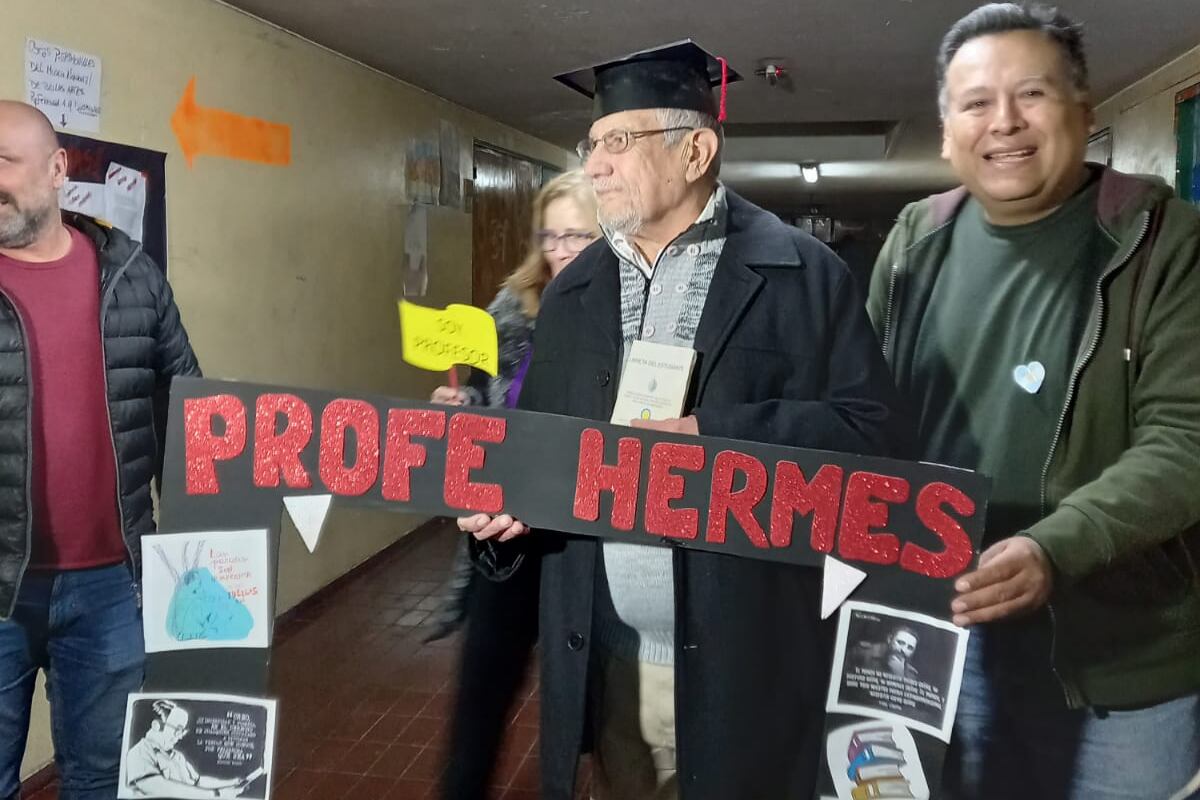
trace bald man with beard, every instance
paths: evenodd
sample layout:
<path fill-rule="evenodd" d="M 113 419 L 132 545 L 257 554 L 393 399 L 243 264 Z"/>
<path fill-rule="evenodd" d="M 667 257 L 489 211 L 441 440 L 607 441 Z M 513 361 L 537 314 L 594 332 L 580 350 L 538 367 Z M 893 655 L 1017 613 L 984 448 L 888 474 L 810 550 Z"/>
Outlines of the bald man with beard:
<path fill-rule="evenodd" d="M 144 656 L 140 602 L 140 536 L 154 531 L 150 480 L 161 468 L 160 431 L 165 429 L 165 398 L 172 376 L 201 374 L 165 276 L 135 241 L 101 221 L 59 211 L 58 193 L 67 176 L 67 158 L 48 119 L 29 104 L 0 100 L 0 798 L 16 800 L 36 675 L 45 670 L 62 800 L 108 800 L 115 799 L 126 696 L 141 686 Z"/>
<path fill-rule="evenodd" d="M 23 103 L 0 100 L 0 142 L 4 143 L 0 155 L 0 252 L 10 256 L 24 250 L 28 261 L 65 248 L 68 235 L 66 229 L 59 225 L 56 230 L 48 230 L 50 220 L 57 208 L 57 189 L 66 177 L 66 156 L 59 146 L 56 135 L 50 122 L 40 111 Z M 49 171 L 48 180 L 36 181 L 30 179 L 31 172 Z"/>

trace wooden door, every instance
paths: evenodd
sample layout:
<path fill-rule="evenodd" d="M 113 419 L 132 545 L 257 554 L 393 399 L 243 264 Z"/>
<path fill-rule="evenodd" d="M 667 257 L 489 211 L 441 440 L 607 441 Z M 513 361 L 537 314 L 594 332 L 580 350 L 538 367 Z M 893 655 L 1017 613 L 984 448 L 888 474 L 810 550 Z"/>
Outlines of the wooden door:
<path fill-rule="evenodd" d="M 472 260 L 472 304 L 485 308 L 494 297 L 505 277 L 521 263 L 529 246 L 532 221 L 532 202 L 543 181 L 543 165 L 477 142 L 474 149 L 473 227 Z"/>

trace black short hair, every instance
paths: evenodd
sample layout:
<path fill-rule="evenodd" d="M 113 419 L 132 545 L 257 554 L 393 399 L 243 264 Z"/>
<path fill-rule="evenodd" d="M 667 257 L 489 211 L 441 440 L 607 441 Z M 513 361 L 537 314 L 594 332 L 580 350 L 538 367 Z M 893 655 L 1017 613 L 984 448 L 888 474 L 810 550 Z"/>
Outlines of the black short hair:
<path fill-rule="evenodd" d="M 944 116 L 946 108 L 946 74 L 950 63 L 961 47 L 971 40 L 982 36 L 1027 30 L 1040 32 L 1058 46 L 1069 69 L 1073 85 L 1081 94 L 1089 91 L 1089 78 L 1081 26 L 1056 8 L 1038 4 L 1008 2 L 987 4 L 976 9 L 957 21 L 944 36 L 938 51 L 937 61 L 938 107 Z"/>

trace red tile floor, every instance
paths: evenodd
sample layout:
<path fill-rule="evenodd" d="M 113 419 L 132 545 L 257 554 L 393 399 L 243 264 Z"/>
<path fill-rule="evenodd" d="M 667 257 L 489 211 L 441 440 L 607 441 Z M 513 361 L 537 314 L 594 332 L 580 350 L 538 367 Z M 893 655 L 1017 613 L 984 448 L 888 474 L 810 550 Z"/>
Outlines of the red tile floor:
<path fill-rule="evenodd" d="M 414 800 L 437 797 L 436 785 L 444 767 L 444 746 L 453 697 L 459 636 L 426 645 L 421 640 L 452 558 L 457 533 L 452 526 L 432 524 L 419 529 L 312 600 L 301 605 L 277 627 L 272 664 L 272 687 L 279 704 L 274 800 Z M 535 677 L 531 675 L 501 751 L 491 800 L 535 800 L 538 796 L 538 703 Z M 58 800 L 55 784 L 25 792 L 26 799 Z"/>

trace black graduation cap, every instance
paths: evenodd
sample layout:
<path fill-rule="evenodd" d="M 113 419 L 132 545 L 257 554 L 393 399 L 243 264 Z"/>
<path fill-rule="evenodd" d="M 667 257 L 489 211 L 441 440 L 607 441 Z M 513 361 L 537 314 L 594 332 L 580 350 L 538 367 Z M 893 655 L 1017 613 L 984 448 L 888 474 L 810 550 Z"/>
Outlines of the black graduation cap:
<path fill-rule="evenodd" d="M 594 100 L 593 120 L 622 111 L 655 108 L 687 109 L 707 113 L 720 120 L 724 119 L 726 84 L 742 79 L 724 60 L 711 55 L 688 38 L 677 42 L 637 52 L 597 66 L 584 68 L 556 76 L 556 80 Z M 713 96 L 712 87 L 721 87 L 719 104 Z"/>

